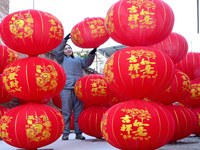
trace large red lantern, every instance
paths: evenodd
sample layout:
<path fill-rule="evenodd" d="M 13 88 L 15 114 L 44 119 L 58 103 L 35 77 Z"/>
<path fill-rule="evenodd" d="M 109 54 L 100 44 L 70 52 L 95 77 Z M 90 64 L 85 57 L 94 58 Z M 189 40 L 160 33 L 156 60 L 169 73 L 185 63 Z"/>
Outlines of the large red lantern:
<path fill-rule="evenodd" d="M 96 74 L 91 74 L 93 75 L 88 75 L 81 78 L 75 83 L 74 90 L 76 95 L 81 101 L 95 105 L 99 105 L 108 102 L 110 98 L 112 98 L 115 93 L 108 87 L 108 85 L 104 79 L 102 75 Z"/>
<path fill-rule="evenodd" d="M 10 14 L 3 19 L 0 26 L 0 31 L 1 37 L 3 41 L 7 46 L 16 51 L 24 54 L 33 55 L 37 55 L 46 53 L 52 50 L 58 46 L 61 42 L 63 38 L 63 27 L 60 21 L 54 16 L 49 13 L 37 10 L 24 10 L 22 11 L 18 11 Z"/>
<path fill-rule="evenodd" d="M 164 91 L 158 93 L 154 95 L 147 97 L 148 99 L 155 102 L 159 102 L 165 104 L 171 104 L 178 101 L 182 101 L 184 99 L 188 96 L 189 96 L 191 89 L 191 83 L 189 78 L 186 74 L 179 70 L 175 69 L 175 76 L 169 88 Z"/>
<path fill-rule="evenodd" d="M 179 62 L 175 64 L 175 68 L 180 70 L 187 74 L 188 75 L 190 79 L 194 79 L 200 77 L 200 53 L 196 52 L 189 52 L 184 59 Z"/>
<path fill-rule="evenodd" d="M 8 111 L 2 117 L 0 123 L 0 133 L 2 138 L 6 143 L 15 147 L 28 149 L 29 150 L 37 149 L 37 148 L 45 146 L 57 140 L 61 135 L 64 129 L 64 120 L 60 112 L 54 108 L 47 105 L 35 103 L 28 103 L 14 108 Z"/>
<path fill-rule="evenodd" d="M 195 129 L 197 124 L 197 121 L 193 112 L 189 109 L 185 107 L 174 105 L 165 105 L 165 107 L 172 115 L 174 119 L 175 123 L 175 129 L 174 134 L 170 140 L 169 142 L 176 142 L 176 141 L 187 137 L 194 132 Z"/>
<path fill-rule="evenodd" d="M 167 54 L 172 60 L 175 64 L 182 60 L 187 55 L 188 49 L 188 44 L 185 38 L 181 35 L 177 33 L 173 32 L 166 38 L 166 39 L 158 43 L 151 46 L 149 46 L 157 49 Z"/>
<path fill-rule="evenodd" d="M 101 126 L 102 134 L 106 141 L 113 146 L 119 149 L 129 150 L 138 149 L 146 149 L 151 150 L 156 149 L 164 145 L 169 142 L 169 141 L 173 135 L 174 131 L 174 121 L 171 115 L 164 107 L 153 102 L 148 102 L 141 100 L 134 99 L 129 101 L 120 103 L 115 105 L 107 110 L 104 114 L 102 119 Z"/>
<path fill-rule="evenodd" d="M 0 45 L 0 73 L 1 75 L 3 71 L 6 66 L 12 62 L 19 59 L 17 52 L 14 51 L 6 46 L 2 45 Z"/>
<path fill-rule="evenodd" d="M 126 0 L 120 0 L 111 6 L 106 16 L 105 26 L 111 38 L 117 42 L 129 46 L 143 46 L 152 45 L 162 41 L 169 36 L 173 28 L 174 22 L 174 15 L 172 10 L 170 6 L 161 0 L 150 0 L 140 1 L 132 0 L 134 1 Z"/>
<path fill-rule="evenodd" d="M 147 97 L 164 90 L 169 87 L 174 77 L 174 65 L 171 59 L 165 54 L 155 49 L 150 48 L 146 47 L 141 47 L 138 46 L 134 47 L 127 47 L 121 50 L 116 52 L 109 57 L 104 67 L 103 77 L 106 81 L 111 87 L 113 91 L 129 96 L 133 98 L 143 98 Z"/>
<path fill-rule="evenodd" d="M 3 83 L 2 73 L 1 75 L 0 73 L 0 104 L 11 101 L 14 97 L 14 96 L 9 93 L 8 92 L 5 87 Z"/>
<path fill-rule="evenodd" d="M 189 80 L 191 81 L 191 87 L 190 94 L 184 99 L 179 101 L 180 103 L 189 107 L 196 107 L 200 105 L 200 78 L 197 78 L 193 80 Z"/>
<path fill-rule="evenodd" d="M 107 110 L 109 108 L 94 106 L 89 108 L 88 108 L 83 111 L 79 116 L 78 121 L 79 126 L 81 130 L 82 131 L 86 134 L 97 138 L 100 139 L 103 137 L 101 131 L 101 120 L 103 116 L 103 115 Z"/>
<path fill-rule="evenodd" d="M 197 122 L 197 125 L 193 133 L 194 134 L 198 136 L 200 136 L 200 107 L 194 107 L 196 108 L 192 108 L 191 110 L 194 114 L 196 118 Z"/>
<path fill-rule="evenodd" d="M 56 62 L 49 59 L 37 57 L 28 57 L 26 58 L 20 59 L 7 66 L 4 70 L 2 76 L 3 74 L 3 82 L 5 86 L 7 91 L 12 95 L 20 99 L 23 99 L 28 101 L 39 102 L 44 100 L 45 99 L 50 99 L 62 90 L 65 84 L 66 80 L 66 76 L 64 71 L 62 67 L 57 63 Z"/>
<path fill-rule="evenodd" d="M 86 18 L 82 21 L 77 24 L 72 28 L 71 35 L 71 39 L 74 44 L 79 47 L 84 48 L 96 48 L 103 44 L 104 43 L 109 39 L 109 36 L 106 30 L 104 25 L 105 19 L 100 17 L 94 17 L 92 18 Z"/>
<path fill-rule="evenodd" d="M 11 110 L 9 108 L 2 106 L 0 106 L 0 120 L 2 116 L 9 110 Z"/>

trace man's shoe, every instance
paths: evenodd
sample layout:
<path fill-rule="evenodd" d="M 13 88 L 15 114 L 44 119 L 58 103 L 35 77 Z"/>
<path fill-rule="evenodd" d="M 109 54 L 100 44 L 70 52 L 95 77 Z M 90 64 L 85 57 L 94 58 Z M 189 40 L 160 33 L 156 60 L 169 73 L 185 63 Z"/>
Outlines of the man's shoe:
<path fill-rule="evenodd" d="M 62 140 L 68 140 L 69 138 L 69 134 L 64 133 L 62 137 Z"/>
<path fill-rule="evenodd" d="M 81 134 L 76 134 L 76 139 L 85 140 L 85 137 Z"/>

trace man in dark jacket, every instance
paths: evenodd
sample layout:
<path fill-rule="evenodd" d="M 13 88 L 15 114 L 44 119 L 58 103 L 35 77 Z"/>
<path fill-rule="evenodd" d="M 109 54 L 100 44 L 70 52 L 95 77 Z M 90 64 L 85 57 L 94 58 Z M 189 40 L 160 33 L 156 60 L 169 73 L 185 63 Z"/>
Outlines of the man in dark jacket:
<path fill-rule="evenodd" d="M 83 73 L 82 69 L 89 67 L 93 62 L 95 57 L 96 49 L 95 47 L 88 55 L 85 59 L 82 59 L 82 58 L 78 56 L 74 57 L 72 49 L 67 43 L 68 39 L 70 39 L 70 34 L 68 34 L 63 40 L 59 46 L 55 49 L 54 50 L 55 57 L 57 61 L 63 68 L 65 72 L 66 76 L 66 83 L 64 88 L 61 92 L 60 95 L 62 102 L 62 112 L 65 123 L 65 127 L 63 133 L 62 140 L 67 140 L 69 139 L 70 129 L 70 123 L 72 110 L 73 110 L 74 118 L 74 125 L 75 129 L 76 139 L 79 139 L 84 140 L 85 138 L 86 137 L 82 136 L 82 132 L 79 127 L 78 124 L 78 118 L 80 114 L 83 110 L 83 102 L 76 97 L 74 90 L 74 86 L 76 82 L 79 78 L 83 77 Z"/>

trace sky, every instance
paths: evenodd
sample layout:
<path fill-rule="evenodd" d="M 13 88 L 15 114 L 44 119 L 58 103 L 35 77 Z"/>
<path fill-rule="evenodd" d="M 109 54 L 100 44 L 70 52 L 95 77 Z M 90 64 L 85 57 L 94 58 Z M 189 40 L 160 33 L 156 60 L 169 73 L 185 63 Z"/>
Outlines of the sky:
<path fill-rule="evenodd" d="M 10 8 L 9 13 L 12 13 L 18 11 L 24 10 L 31 9 L 39 10 L 47 12 L 57 17 L 61 22 L 64 28 L 64 36 L 71 32 L 71 29 L 78 23 L 84 20 L 84 18 L 90 17 L 101 17 L 105 18 L 108 10 L 112 5 L 119 0 L 10 0 Z M 172 31 L 180 34 L 185 37 L 188 43 L 189 47 L 189 51 L 200 52 L 200 36 L 197 32 L 197 0 L 162 0 L 165 2 L 171 7 L 173 11 L 175 16 L 175 20 L 174 27 Z M 99 47 L 100 48 L 118 45 L 121 44 L 114 41 L 110 38 L 108 41 Z M 73 49 L 78 49 L 79 52 L 80 48 L 76 47 L 70 40 L 69 43 Z"/>

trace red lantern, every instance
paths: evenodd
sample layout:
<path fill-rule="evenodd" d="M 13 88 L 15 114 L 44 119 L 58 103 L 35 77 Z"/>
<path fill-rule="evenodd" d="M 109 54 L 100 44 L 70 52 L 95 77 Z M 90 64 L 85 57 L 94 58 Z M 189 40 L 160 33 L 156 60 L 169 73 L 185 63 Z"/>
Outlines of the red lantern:
<path fill-rule="evenodd" d="M 0 120 L 1 118 L 9 109 L 9 108 L 2 106 L 0 106 Z"/>
<path fill-rule="evenodd" d="M 147 97 L 148 99 L 155 102 L 159 102 L 165 104 L 171 104 L 175 102 L 180 101 L 186 98 L 190 93 L 191 87 L 191 83 L 189 78 L 186 74 L 179 70 L 175 69 L 175 76 L 171 84 L 167 90 L 166 88 L 166 90 L 151 96 Z"/>
<path fill-rule="evenodd" d="M 50 99 L 62 90 L 65 84 L 66 78 L 65 72 L 64 71 L 62 67 L 57 63 L 56 62 L 49 59 L 37 57 L 30 57 L 26 58 L 20 59 L 7 66 L 4 70 L 3 74 L 3 81 L 7 91 L 12 95 L 20 99 L 24 99 L 28 101 L 40 102 L 44 100 L 45 99 Z"/>
<path fill-rule="evenodd" d="M 97 138 L 100 139 L 103 137 L 101 131 L 101 120 L 103 116 L 103 115 L 106 111 L 109 108 L 101 107 L 93 106 L 95 107 L 91 107 L 86 109 L 79 115 L 78 122 L 79 126 L 81 130 L 82 131 L 86 134 Z"/>
<path fill-rule="evenodd" d="M 54 108 L 47 105 L 35 103 L 28 103 L 14 108 L 10 110 L 2 116 L 0 123 L 0 131 L 2 139 L 8 144 L 14 146 L 14 147 L 23 148 L 30 150 L 36 149 L 47 145 L 50 144 L 58 139 L 61 135 L 64 129 L 64 120 L 60 112 Z"/>
<path fill-rule="evenodd" d="M 162 41 L 169 36 L 173 28 L 174 22 L 174 15 L 171 7 L 161 0 L 157 0 L 151 1 L 150 0 L 144 1 L 138 1 L 120 0 L 111 6 L 106 16 L 105 26 L 111 38 L 117 42 L 129 46 L 143 46 L 152 45 Z"/>
<path fill-rule="evenodd" d="M 37 102 L 36 100 L 36 103 L 46 104 L 49 103 L 51 99 L 44 99 L 42 100 Z M 29 100 L 19 99 L 18 97 L 18 101 L 22 104 L 25 104 L 31 101 Z"/>
<path fill-rule="evenodd" d="M 52 50 L 58 46 L 61 42 L 63 39 L 63 27 L 60 21 L 54 16 L 46 12 L 41 11 L 37 10 L 22 10 L 24 11 L 20 11 L 12 13 L 5 17 L 2 21 L 0 27 L 0 31 L 1 37 L 3 41 L 7 46 L 16 51 L 22 53 L 30 55 L 37 55 L 46 53 Z"/>
<path fill-rule="evenodd" d="M 109 39 L 109 36 L 105 28 L 104 23 L 105 19 L 100 17 L 94 17 L 92 18 L 86 18 L 82 21 L 77 24 L 72 28 L 71 35 L 71 39 L 73 43 L 77 46 L 81 48 L 96 48 L 103 44 L 104 43 Z"/>
<path fill-rule="evenodd" d="M 196 108 L 192 108 L 191 110 L 194 114 L 196 118 L 197 122 L 197 125 L 194 132 L 192 133 L 198 136 L 200 135 L 200 107 L 194 107 Z"/>
<path fill-rule="evenodd" d="M 124 102 L 132 99 L 132 98 L 122 94 L 118 93 L 116 93 L 114 97 L 109 101 L 110 107 L 115 105 L 116 104 L 121 103 L 119 102 Z"/>
<path fill-rule="evenodd" d="M 176 64 L 175 63 L 175 68 L 180 70 L 187 74 L 188 75 L 190 79 L 194 79 L 200 77 L 200 53 L 196 52 L 190 52 L 188 53 L 187 53 L 186 57 L 182 60 Z"/>
<path fill-rule="evenodd" d="M 104 114 L 102 119 L 101 126 L 102 134 L 106 141 L 113 146 L 119 149 L 129 150 L 138 149 L 146 149 L 151 150 L 156 149 L 164 145 L 169 142 L 169 141 L 173 135 L 174 131 L 174 121 L 170 113 L 163 107 L 153 102 L 148 102 L 141 100 L 134 99 L 129 101 L 120 103 L 115 105 L 107 110 Z"/>
<path fill-rule="evenodd" d="M 55 106 L 61 109 L 62 109 L 62 101 L 60 95 L 60 93 L 57 93 L 53 98 L 52 96 L 52 101 Z"/>
<path fill-rule="evenodd" d="M 109 88 L 107 84 L 102 75 L 94 74 L 90 75 L 88 75 L 81 78 L 75 83 L 74 90 L 76 95 L 80 100 L 84 102 L 93 104 L 94 105 L 99 105 L 108 102 L 110 98 L 112 98 L 115 93 Z"/>
<path fill-rule="evenodd" d="M 194 132 L 194 131 L 196 127 L 197 121 L 193 112 L 189 109 L 185 107 L 174 105 L 166 105 L 165 107 L 172 115 L 174 119 L 175 123 L 175 130 L 174 134 L 170 140 L 169 142 L 176 142 L 176 141 L 187 137 Z"/>
<path fill-rule="evenodd" d="M 169 87 L 174 77 L 174 65 L 171 59 L 165 54 L 157 50 L 146 47 L 141 47 L 128 47 L 116 52 L 109 57 L 104 67 L 103 76 L 107 83 L 111 86 L 113 91 L 120 93 L 133 98 L 143 98 L 147 97 L 164 90 Z"/>
<path fill-rule="evenodd" d="M 0 73 L 1 75 L 3 71 L 6 66 L 12 62 L 19 59 L 18 55 L 17 53 L 6 46 L 2 45 L 0 45 Z"/>
<path fill-rule="evenodd" d="M 166 39 L 161 42 L 158 43 L 151 46 L 149 47 L 155 48 L 165 53 L 171 58 L 174 63 L 177 63 L 183 59 L 185 59 L 183 58 L 187 55 L 188 49 L 188 44 L 185 38 L 181 35 L 177 33 L 174 33 L 174 32 L 170 34 Z"/>
<path fill-rule="evenodd" d="M 3 83 L 3 81 L 2 74 L 0 74 L 0 104 L 5 103 L 10 101 L 15 97 L 13 96 L 9 93 L 7 91 Z"/>
<path fill-rule="evenodd" d="M 179 101 L 180 103 L 189 107 L 198 107 L 200 104 L 200 78 L 197 78 L 193 80 L 189 80 L 191 81 L 191 87 L 190 94 L 184 99 Z"/>

